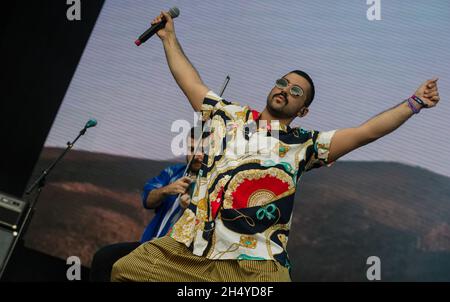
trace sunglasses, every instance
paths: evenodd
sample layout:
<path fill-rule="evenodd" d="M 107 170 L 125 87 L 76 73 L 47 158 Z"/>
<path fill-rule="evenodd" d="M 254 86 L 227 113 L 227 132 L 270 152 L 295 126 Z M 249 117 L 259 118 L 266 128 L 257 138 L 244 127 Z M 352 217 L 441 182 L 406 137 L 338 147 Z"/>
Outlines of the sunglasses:
<path fill-rule="evenodd" d="M 293 85 L 290 89 L 290 94 L 295 97 L 300 96 L 302 96 L 304 93 L 303 89 L 299 86 L 297 85 Z M 282 89 L 283 89 L 289 86 L 289 84 L 288 80 L 284 78 L 279 78 L 281 79 L 276 80 L 275 85 L 277 88 Z"/>

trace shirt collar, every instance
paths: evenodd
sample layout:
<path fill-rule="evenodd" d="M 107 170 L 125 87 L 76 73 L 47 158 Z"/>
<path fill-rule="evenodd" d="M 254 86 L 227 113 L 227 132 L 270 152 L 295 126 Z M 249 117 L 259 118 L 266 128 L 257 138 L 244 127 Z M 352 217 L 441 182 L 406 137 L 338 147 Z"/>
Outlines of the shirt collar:
<path fill-rule="evenodd" d="M 292 130 L 290 126 L 281 123 L 277 120 L 272 120 L 274 121 L 270 121 L 270 123 L 260 123 L 263 125 L 259 125 L 258 129 L 262 129 L 266 128 L 265 126 L 267 126 L 268 131 L 280 131 L 289 132 Z M 255 110 L 251 110 L 251 117 L 252 121 L 257 122 L 259 121 L 262 113 Z"/>

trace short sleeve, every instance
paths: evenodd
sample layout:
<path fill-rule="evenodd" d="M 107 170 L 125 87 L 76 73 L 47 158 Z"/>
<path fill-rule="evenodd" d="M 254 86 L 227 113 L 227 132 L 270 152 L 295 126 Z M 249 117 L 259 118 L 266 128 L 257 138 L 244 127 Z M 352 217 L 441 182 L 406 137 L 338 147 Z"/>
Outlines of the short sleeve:
<path fill-rule="evenodd" d="M 212 91 L 209 91 L 205 97 L 201 108 L 202 118 L 204 122 L 208 120 L 217 115 L 221 116 L 225 120 L 235 120 L 239 118 L 245 118 L 246 116 L 244 113 L 248 110 L 247 107 L 243 107 L 238 104 L 239 103 L 229 102 L 225 100 Z"/>
<path fill-rule="evenodd" d="M 321 167 L 325 165 L 330 166 L 334 163 L 333 162 L 329 162 L 328 158 L 331 142 L 336 130 L 329 131 L 311 131 L 311 137 L 313 145 L 313 151 L 307 165 L 305 170 L 308 171 L 312 169 Z"/>

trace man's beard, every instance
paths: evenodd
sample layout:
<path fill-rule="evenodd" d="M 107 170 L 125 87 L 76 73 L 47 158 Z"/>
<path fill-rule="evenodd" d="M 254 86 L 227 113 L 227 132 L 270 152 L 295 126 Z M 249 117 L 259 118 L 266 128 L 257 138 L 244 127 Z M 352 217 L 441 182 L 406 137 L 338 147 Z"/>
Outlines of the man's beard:
<path fill-rule="evenodd" d="M 201 168 L 202 164 L 202 161 L 194 160 L 191 163 L 190 170 L 192 173 L 197 174 Z"/>
<path fill-rule="evenodd" d="M 271 99 L 268 98 L 271 96 L 268 96 L 267 103 L 267 108 L 269 112 L 272 116 L 276 118 L 281 119 L 290 118 L 283 112 L 283 108 L 288 104 L 287 97 L 284 95 L 280 93 L 278 94 L 273 95 Z M 279 108 L 275 108 L 272 104 L 277 101 L 274 99 L 279 96 L 283 96 L 284 100 L 285 103 L 283 107 Z"/>

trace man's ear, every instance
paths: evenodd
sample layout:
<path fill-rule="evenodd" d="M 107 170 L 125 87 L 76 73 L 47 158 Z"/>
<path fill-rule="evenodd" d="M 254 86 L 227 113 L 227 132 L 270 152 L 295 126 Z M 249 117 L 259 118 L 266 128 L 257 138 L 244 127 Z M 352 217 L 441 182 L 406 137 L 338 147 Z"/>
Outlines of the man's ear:
<path fill-rule="evenodd" d="M 303 106 L 297 114 L 299 118 L 300 116 L 300 118 L 306 116 L 308 114 L 309 110 L 305 105 L 304 108 Z"/>

